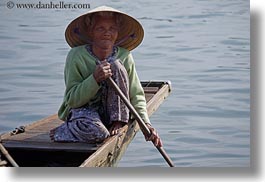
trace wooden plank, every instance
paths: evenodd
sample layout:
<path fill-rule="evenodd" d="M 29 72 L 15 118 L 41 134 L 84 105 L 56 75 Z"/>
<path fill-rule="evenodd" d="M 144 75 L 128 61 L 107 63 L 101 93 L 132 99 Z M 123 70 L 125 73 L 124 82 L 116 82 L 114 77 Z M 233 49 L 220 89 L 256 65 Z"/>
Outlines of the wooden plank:
<path fill-rule="evenodd" d="M 44 143 L 51 143 L 50 136 L 49 138 L 49 133 L 50 129 L 54 128 L 61 124 L 64 121 L 59 120 L 57 116 L 58 115 L 53 115 L 49 117 L 48 117 L 33 123 L 25 126 L 25 131 L 26 132 L 15 135 L 11 135 L 8 133 L 5 134 L 1 136 L 1 139 L 4 144 L 6 144 L 9 142 L 15 141 L 20 142 L 23 144 L 23 142 L 27 143 L 30 142 L 39 141 L 36 143 L 41 143 L 42 147 Z M 11 143 L 8 145 L 11 146 Z"/>
<path fill-rule="evenodd" d="M 7 162 L 5 160 L 1 160 L 0 158 L 0 167 L 3 167 L 7 165 Z"/>
<path fill-rule="evenodd" d="M 161 104 L 166 98 L 167 97 L 168 97 L 170 89 L 170 86 L 166 84 L 152 97 L 152 98 L 148 103 L 147 101 L 148 114 L 151 115 L 156 111 Z"/>
<path fill-rule="evenodd" d="M 62 143 L 52 142 L 48 143 L 40 142 L 36 140 L 36 141 L 25 142 L 17 141 L 11 141 L 3 142 L 4 146 L 9 149 L 14 150 L 12 149 L 29 150 L 33 150 L 52 151 L 67 151 L 72 152 L 70 151 L 81 152 L 93 152 L 99 148 L 102 144 L 98 144 L 78 143 Z"/>
<path fill-rule="evenodd" d="M 51 128 L 54 128 L 60 125 L 63 121 L 59 120 L 56 114 L 51 116 L 43 119 L 29 125 L 25 126 L 25 132 L 20 134 L 10 136 L 10 134 L 8 133 L 1 136 L 1 141 L 6 148 L 10 149 L 14 149 L 33 150 L 56 151 L 60 150 L 69 151 L 95 151 L 100 145 L 93 144 L 79 143 L 59 143 L 51 141 L 49 136 L 49 132 Z"/>
<path fill-rule="evenodd" d="M 121 142 L 117 142 L 117 137 L 119 136 L 114 136 L 105 145 L 103 145 L 94 153 L 86 160 L 79 166 L 82 167 L 102 167 L 113 166 L 117 165 L 118 161 L 119 161 L 136 134 L 139 130 L 139 126 L 136 121 L 131 121 L 124 127 L 122 131 L 126 131 L 126 134 L 119 138 Z M 169 85 L 165 84 L 158 92 L 158 93 L 149 98 L 149 102 L 148 100 L 147 107 L 148 114 L 150 117 L 153 113 L 159 106 L 169 94 Z M 118 147 L 121 149 L 117 150 L 113 150 Z M 128 129 L 126 128 L 128 125 Z"/>
<path fill-rule="evenodd" d="M 101 167 L 104 162 L 107 166 L 107 163 L 110 163 L 111 158 L 116 149 L 118 139 L 118 135 L 115 135 L 115 136 L 108 138 L 103 146 L 105 147 L 101 147 L 95 152 L 86 160 L 82 163 L 80 167 Z M 96 155 L 99 154 L 101 155 Z"/>
<path fill-rule="evenodd" d="M 57 116 L 58 115 L 52 115 L 52 116 L 45 118 L 34 123 L 30 124 L 25 127 L 25 132 L 20 134 L 10 136 L 10 134 L 6 134 L 0 137 L 2 138 L 3 143 L 9 147 L 13 146 L 11 141 L 21 141 L 22 146 L 24 141 L 25 143 L 25 148 L 30 147 L 32 148 L 36 144 L 36 148 L 40 149 L 42 148 L 46 150 L 47 147 L 43 145 L 46 145 L 51 146 L 50 143 L 54 143 L 50 140 L 49 133 L 50 129 L 58 126 L 64 121 L 59 120 Z M 153 94 L 146 94 L 146 98 L 147 102 L 155 95 Z M 30 146 L 28 142 L 33 142 Z M 37 145 L 41 144 L 41 146 Z M 37 142 L 34 141 L 39 141 Z M 55 150 L 57 149 L 56 147 Z"/>
<path fill-rule="evenodd" d="M 162 80 L 158 81 L 153 81 L 155 80 L 151 81 L 141 81 L 142 86 L 143 88 L 146 87 L 156 87 L 160 88 L 161 86 L 166 84 L 169 85 L 170 83 L 170 81 L 160 81 Z"/>
<path fill-rule="evenodd" d="M 146 101 L 147 102 L 156 94 L 147 94 L 145 95 Z"/>
<path fill-rule="evenodd" d="M 145 94 L 151 93 L 155 94 L 159 89 L 159 87 L 144 87 L 144 90 Z"/>
<path fill-rule="evenodd" d="M 11 137 L 8 133 L 1 136 L 2 141 L 4 145 L 11 149 L 16 149 L 50 151 L 66 151 L 89 152 L 93 152 L 97 150 L 93 155 L 84 162 L 81 166 L 112 166 L 116 164 L 120 159 L 122 155 L 125 151 L 131 141 L 139 129 L 138 125 L 135 121 L 131 122 L 122 129 L 123 132 L 127 132 L 122 135 L 118 135 L 108 138 L 103 144 L 99 145 L 93 145 L 81 143 L 59 143 L 50 141 L 49 133 L 50 129 L 54 128 L 58 126 L 63 122 L 58 118 L 57 113 L 51 116 L 38 121 L 28 125 L 27 124 L 25 133 L 20 134 L 12 136 Z M 169 88 L 167 84 L 162 84 L 165 86 L 161 87 L 161 84 L 151 82 L 154 86 L 159 85 L 159 87 L 145 88 L 145 94 L 147 102 L 147 108 L 149 116 L 156 110 L 163 101 L 168 94 Z M 157 88 L 161 88 L 160 90 Z"/>
<path fill-rule="evenodd" d="M 123 154 L 127 148 L 129 144 L 134 137 L 137 132 L 138 132 L 139 128 L 138 124 L 134 121 L 129 121 L 128 125 L 124 126 L 120 132 L 120 134 L 114 136 L 108 139 L 104 145 L 103 145 L 86 160 L 79 166 L 82 167 L 108 167 L 117 165 L 117 163 L 121 158 Z"/>
<path fill-rule="evenodd" d="M 48 131 L 47 128 L 49 128 L 49 130 L 56 127 L 60 125 L 63 121 L 59 120 L 56 113 L 53 115 L 48 117 L 30 124 L 26 125 L 25 128 L 25 133 L 17 134 L 19 135 L 12 135 L 11 137 L 9 133 L 7 133 L 1 136 L 1 138 L 3 141 L 6 140 L 19 140 L 20 137 L 25 137 L 25 138 L 27 137 L 22 135 L 26 135 L 29 133 L 35 133 L 33 132 L 40 133 L 46 133 L 46 135 Z"/>

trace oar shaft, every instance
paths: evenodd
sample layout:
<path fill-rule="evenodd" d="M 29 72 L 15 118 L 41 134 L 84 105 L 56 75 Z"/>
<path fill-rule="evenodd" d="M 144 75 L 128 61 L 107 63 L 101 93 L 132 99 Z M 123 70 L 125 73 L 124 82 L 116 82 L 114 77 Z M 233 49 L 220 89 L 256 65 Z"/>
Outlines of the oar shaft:
<path fill-rule="evenodd" d="M 145 133 L 149 135 L 151 134 L 145 123 L 144 123 L 142 119 L 139 115 L 138 113 L 131 104 L 123 93 L 111 77 L 107 80 L 109 80 L 109 82 L 118 94 L 128 108 L 138 122 L 138 123 L 140 127 L 143 131 Z"/>
<path fill-rule="evenodd" d="M 111 77 L 110 77 L 107 79 L 109 84 L 113 87 L 123 101 L 135 118 L 139 125 L 141 129 L 144 134 L 151 135 L 151 133 L 149 129 L 144 122 L 135 109 L 131 104 L 129 101 L 117 85 Z M 170 167 L 174 167 L 174 165 L 172 161 L 165 151 L 162 147 L 156 146 L 156 147 L 162 155 L 169 165 Z M 153 144 L 155 145 L 154 141 Z"/>
<path fill-rule="evenodd" d="M 173 162 L 166 152 L 165 151 L 163 147 L 160 147 L 156 146 L 156 147 L 166 161 L 170 167 L 175 167 Z M 154 142 L 153 143 L 154 145 Z"/>
<path fill-rule="evenodd" d="M 12 166 L 16 167 L 20 167 L 18 165 L 14 160 L 9 154 L 8 152 L 2 144 L 0 142 L 0 149 L 3 154 L 12 165 Z"/>

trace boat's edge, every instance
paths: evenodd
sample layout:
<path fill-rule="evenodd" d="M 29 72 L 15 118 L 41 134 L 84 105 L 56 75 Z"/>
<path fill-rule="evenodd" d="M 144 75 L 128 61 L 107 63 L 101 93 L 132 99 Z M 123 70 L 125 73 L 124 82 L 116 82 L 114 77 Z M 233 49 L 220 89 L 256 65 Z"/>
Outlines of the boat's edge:
<path fill-rule="evenodd" d="M 129 124 L 122 128 L 120 134 L 109 138 L 100 146 L 96 152 L 95 152 L 82 163 L 79 167 L 97 167 L 112 166 L 116 166 L 125 152 L 128 146 L 131 142 L 139 130 L 139 127 L 136 121 L 130 121 Z M 159 89 L 151 99 L 147 103 L 148 115 L 150 116 L 157 110 L 159 106 L 169 94 L 171 90 L 171 83 L 168 81 L 141 81 L 141 83 L 152 84 L 159 87 Z M 57 113 L 50 116 L 26 125 L 24 126 L 29 130 L 37 125 L 41 122 L 47 122 L 52 119 L 53 120 L 58 120 Z M 4 133 L 0 135 L 1 139 L 9 138 L 9 133 Z M 107 146 L 109 150 L 104 150 Z M 101 154 L 105 152 L 104 156 Z M 5 142 L 2 143 L 5 144 Z"/>
<path fill-rule="evenodd" d="M 121 130 L 120 134 L 109 138 L 102 146 L 80 165 L 80 167 L 106 167 L 117 166 L 121 158 L 125 152 L 131 142 L 140 128 L 136 121 L 134 121 L 136 120 L 132 121 Z M 168 96 L 171 90 L 171 84 L 172 83 L 163 81 L 164 82 L 159 82 L 163 85 L 162 86 L 156 94 L 151 99 L 147 104 L 148 115 L 151 116 L 158 108 L 161 104 Z"/>

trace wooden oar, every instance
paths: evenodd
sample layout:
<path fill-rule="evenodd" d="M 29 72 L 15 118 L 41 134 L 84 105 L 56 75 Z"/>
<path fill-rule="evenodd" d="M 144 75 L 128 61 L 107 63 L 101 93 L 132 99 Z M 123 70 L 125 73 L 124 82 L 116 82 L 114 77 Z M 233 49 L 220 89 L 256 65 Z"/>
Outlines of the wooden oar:
<path fill-rule="evenodd" d="M 9 154 L 8 152 L 2 144 L 0 142 L 0 148 L 1 152 L 7 159 L 11 164 L 11 165 L 15 167 L 20 167 L 18 165 L 14 160 Z"/>
<path fill-rule="evenodd" d="M 149 129 L 144 122 L 135 109 L 131 104 L 123 93 L 111 77 L 110 76 L 107 80 L 108 82 L 114 89 L 115 90 L 126 105 L 137 121 L 142 131 L 145 135 L 150 136 L 151 134 L 150 130 Z M 169 165 L 170 167 L 174 167 L 174 165 L 172 161 L 163 148 L 164 147 L 155 146 L 162 155 L 166 161 Z M 153 144 L 155 145 L 154 141 Z"/>

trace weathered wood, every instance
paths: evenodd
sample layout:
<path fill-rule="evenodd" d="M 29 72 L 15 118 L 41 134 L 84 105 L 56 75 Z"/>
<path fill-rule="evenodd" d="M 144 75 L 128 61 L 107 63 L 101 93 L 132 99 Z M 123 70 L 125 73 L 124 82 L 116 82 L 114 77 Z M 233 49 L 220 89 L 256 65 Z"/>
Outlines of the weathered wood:
<path fill-rule="evenodd" d="M 59 143 L 53 142 L 47 143 L 35 141 L 28 142 L 14 141 L 9 141 L 7 142 L 3 142 L 6 148 L 13 149 L 33 150 L 54 151 L 66 151 L 85 152 L 92 152 L 96 151 L 101 144 L 96 144 L 78 143 Z"/>
<path fill-rule="evenodd" d="M 105 145 L 103 145 L 94 153 L 86 160 L 79 166 L 82 167 L 105 167 L 116 166 L 127 148 L 129 144 L 139 130 L 139 128 L 138 124 L 134 121 L 130 121 L 127 125 L 123 127 L 119 134 L 112 137 L 108 140 L 107 140 Z"/>
<path fill-rule="evenodd" d="M 148 115 L 152 115 L 158 108 L 161 104 L 166 98 L 167 96 L 168 98 L 170 86 L 168 85 L 163 85 L 161 89 L 147 102 L 148 114 Z"/>
<path fill-rule="evenodd" d="M 85 161 L 79 166 L 82 167 L 92 167 L 113 166 L 117 165 L 122 156 L 125 152 L 128 146 L 131 142 L 136 134 L 139 130 L 139 126 L 136 121 L 133 121 L 129 122 L 128 126 L 124 127 L 121 132 L 122 133 L 126 132 L 127 133 L 120 136 L 116 136 L 112 137 L 112 140 L 108 140 L 105 145 L 103 145 Z M 147 107 L 148 115 L 150 116 L 155 111 L 168 95 L 169 93 L 169 85 L 166 84 L 162 86 L 162 87 L 154 96 L 150 97 L 147 103 Z M 119 148 L 119 150 L 114 150 L 115 148 Z M 117 141 L 119 137 L 120 142 L 117 142 Z"/>
<path fill-rule="evenodd" d="M 7 165 L 7 162 L 4 160 L 0 160 L 0 167 L 3 167 Z"/>
<path fill-rule="evenodd" d="M 23 140 L 21 141 L 50 141 L 49 135 L 48 134 L 49 130 L 54 128 L 60 125 L 63 121 L 59 120 L 56 114 L 53 115 L 38 121 L 31 124 L 26 125 L 25 130 L 25 132 L 20 134 L 10 136 L 9 132 L 1 136 L 2 141 L 8 140 L 8 141 L 12 140 L 17 141 Z M 37 138 L 36 140 L 34 139 Z"/>
<path fill-rule="evenodd" d="M 139 129 L 138 123 L 134 121 L 130 121 L 129 124 L 123 127 L 120 134 L 108 138 L 104 143 L 98 144 L 72 143 L 59 143 L 51 141 L 49 135 L 50 130 L 58 126 L 63 122 L 58 118 L 57 114 L 51 116 L 25 126 L 25 132 L 23 133 L 11 136 L 7 133 L 1 136 L 2 141 L 0 142 L 13 154 L 19 156 L 19 165 L 26 166 L 30 166 L 31 163 L 23 165 L 26 159 L 22 160 L 28 153 L 30 159 L 33 154 L 37 161 L 41 156 L 46 155 L 43 158 L 50 156 L 51 160 L 65 160 L 64 163 L 68 160 L 76 164 L 74 165 L 83 167 L 108 166 L 115 166 L 118 162 L 126 150 L 129 144 Z M 168 84 L 164 82 L 159 83 L 155 82 L 143 82 L 142 84 L 145 91 L 145 95 L 147 102 L 147 109 L 149 117 L 154 112 L 168 95 L 170 90 L 170 88 Z M 54 154 L 52 158 L 49 154 L 50 152 Z M 34 166 L 40 164 L 32 162 Z M 71 156 L 72 161 L 67 157 Z M 77 161 L 73 161 L 76 157 Z M 83 161 L 79 163 L 78 161 Z"/>
<path fill-rule="evenodd" d="M 150 93 L 155 94 L 159 89 L 159 87 L 145 87 L 144 90 L 145 94 L 149 94 Z"/>
<path fill-rule="evenodd" d="M 11 165 L 15 167 L 20 167 L 18 165 L 10 155 L 4 146 L 0 143 L 0 150 L 1 152 L 5 157 L 11 164 Z"/>
<path fill-rule="evenodd" d="M 70 150 L 74 150 L 79 149 L 76 151 L 90 151 L 94 150 L 94 151 L 99 147 L 91 144 L 69 143 L 64 143 L 62 146 L 62 143 L 56 143 L 51 141 L 49 135 L 49 133 L 50 129 L 54 128 L 60 125 L 63 121 L 59 120 L 56 114 L 51 116 L 43 119 L 36 122 L 32 124 L 27 125 L 25 128 L 25 132 L 20 134 L 14 135 L 12 136 L 8 133 L 1 136 L 2 142 L 7 148 L 11 148 L 13 149 L 15 148 L 32 150 L 36 149 L 41 150 L 47 150 L 45 151 L 52 150 L 61 150 L 63 149 L 68 151 Z M 155 94 L 146 94 L 146 100 L 149 101 L 154 95 Z"/>

